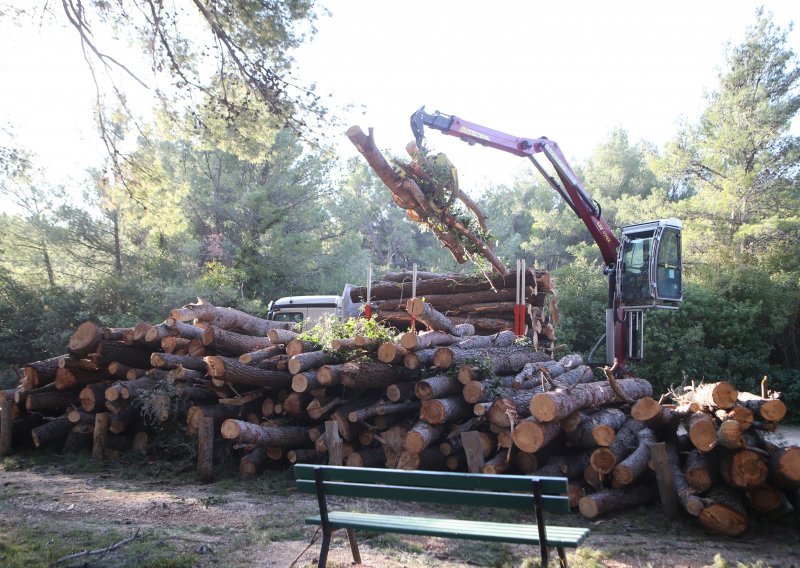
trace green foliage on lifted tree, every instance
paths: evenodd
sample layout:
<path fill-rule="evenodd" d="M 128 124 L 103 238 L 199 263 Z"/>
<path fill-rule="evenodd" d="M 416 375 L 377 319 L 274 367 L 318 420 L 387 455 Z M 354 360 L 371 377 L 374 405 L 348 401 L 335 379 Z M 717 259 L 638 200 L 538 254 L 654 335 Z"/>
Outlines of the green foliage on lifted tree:
<path fill-rule="evenodd" d="M 379 323 L 376 319 L 356 318 L 351 317 L 341 321 L 336 315 L 330 314 L 318 319 L 317 323 L 310 329 L 305 331 L 298 338 L 305 341 L 311 341 L 320 345 L 325 349 L 331 350 L 331 342 L 338 339 L 348 339 L 360 336 L 378 343 L 390 342 L 396 340 L 396 331 Z"/>

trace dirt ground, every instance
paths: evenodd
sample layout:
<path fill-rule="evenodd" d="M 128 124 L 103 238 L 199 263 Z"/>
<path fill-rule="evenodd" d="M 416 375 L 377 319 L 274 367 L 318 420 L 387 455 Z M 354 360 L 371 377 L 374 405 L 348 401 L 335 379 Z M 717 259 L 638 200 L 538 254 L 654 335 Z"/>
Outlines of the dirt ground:
<path fill-rule="evenodd" d="M 31 452 L 6 458 L 0 464 L 0 566 L 148 566 L 152 567 L 227 566 L 313 567 L 319 548 L 319 539 L 310 545 L 317 528 L 304 525 L 303 519 L 317 510 L 315 499 L 293 493 L 291 472 L 285 468 L 270 470 L 250 480 L 239 480 L 233 471 L 219 472 L 216 484 L 199 485 L 193 472 L 175 473 L 165 464 L 127 458 L 111 463 L 95 463 L 90 460 Z M 553 523 L 586 526 L 593 530 L 578 552 L 569 554 L 571 567 L 684 566 L 747 566 L 800 567 L 800 514 L 774 520 L 755 519 L 744 537 L 735 539 L 706 534 L 693 517 L 668 521 L 657 504 L 590 522 L 576 515 L 550 517 Z M 513 546 L 404 536 L 368 534 L 359 536 L 364 565 L 382 567 L 537 566 L 538 551 Z M 335 538 L 328 566 L 350 566 L 352 560 L 346 540 L 341 534 Z M 441 514 L 436 508 L 410 504 L 391 509 L 399 514 Z M 375 512 L 387 512 L 385 502 L 359 502 L 348 505 Z M 79 551 L 96 551 L 123 542 L 115 550 L 55 562 Z M 788 437 L 800 436 L 800 428 L 795 428 Z"/>

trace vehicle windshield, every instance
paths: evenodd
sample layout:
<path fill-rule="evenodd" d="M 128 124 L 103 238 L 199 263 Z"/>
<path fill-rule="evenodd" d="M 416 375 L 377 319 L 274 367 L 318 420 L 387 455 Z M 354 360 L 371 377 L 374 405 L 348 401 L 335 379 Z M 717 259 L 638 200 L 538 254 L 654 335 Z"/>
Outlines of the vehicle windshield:
<path fill-rule="evenodd" d="M 623 263 L 623 269 L 621 287 L 622 298 L 627 304 L 639 300 L 648 300 L 652 298 L 649 285 L 649 263 L 653 238 L 651 232 L 645 236 L 632 235 L 624 244 Z"/>
<path fill-rule="evenodd" d="M 681 296 L 681 284 L 680 233 L 674 230 L 665 230 L 660 241 L 657 262 L 656 276 L 658 295 L 660 299 L 675 300 L 680 300 Z"/>
<path fill-rule="evenodd" d="M 300 312 L 275 312 L 273 315 L 273 321 L 292 322 L 303 322 L 303 314 Z"/>

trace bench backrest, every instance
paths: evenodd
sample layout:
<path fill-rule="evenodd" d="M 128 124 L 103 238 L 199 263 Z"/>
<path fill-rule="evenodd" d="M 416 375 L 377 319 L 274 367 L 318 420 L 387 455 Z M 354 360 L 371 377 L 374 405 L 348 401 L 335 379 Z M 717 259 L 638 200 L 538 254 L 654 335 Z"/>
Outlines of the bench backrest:
<path fill-rule="evenodd" d="M 316 477 L 318 471 L 327 495 L 474 506 L 531 510 L 535 508 L 533 489 L 536 481 L 541 489 L 543 510 L 554 513 L 569 513 L 567 478 L 508 475 L 498 475 L 368 468 L 357 468 L 304 464 L 296 464 L 294 468 L 298 492 L 317 494 Z"/>

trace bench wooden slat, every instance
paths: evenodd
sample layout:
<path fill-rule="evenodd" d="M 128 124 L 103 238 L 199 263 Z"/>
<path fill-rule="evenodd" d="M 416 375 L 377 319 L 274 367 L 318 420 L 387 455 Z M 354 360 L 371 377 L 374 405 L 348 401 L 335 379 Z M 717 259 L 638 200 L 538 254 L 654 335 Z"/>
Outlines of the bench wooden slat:
<path fill-rule="evenodd" d="M 531 492 L 533 479 L 541 480 L 543 494 L 566 494 L 568 490 L 567 480 L 562 477 L 545 477 L 514 475 L 471 474 L 452 472 L 420 471 L 408 471 L 374 468 L 356 468 L 325 466 L 325 480 L 372 484 L 379 484 L 401 486 L 405 485 L 434 488 L 512 492 Z M 294 470 L 296 479 L 313 480 L 315 464 L 296 464 Z"/>
<path fill-rule="evenodd" d="M 507 493 L 480 491 L 469 491 L 457 489 L 446 489 L 419 487 L 324 481 L 325 494 L 335 496 L 372 498 L 393 500 L 484 507 L 496 507 L 534 511 L 534 498 L 532 494 Z M 549 512 L 566 514 L 570 512 L 568 497 L 564 496 L 543 495 L 543 508 Z M 306 480 L 297 480 L 297 491 L 309 494 L 316 494 L 316 486 L 314 481 Z"/>
<path fill-rule="evenodd" d="M 492 522 L 434 518 L 342 512 L 329 512 L 329 521 L 335 528 L 346 528 L 461 539 L 473 539 L 534 545 L 539 543 L 538 527 L 534 525 L 522 525 Z M 577 527 L 560 527 L 546 526 L 546 537 L 548 546 L 577 547 L 589 533 L 589 529 Z M 320 525 L 321 521 L 319 515 L 306 519 L 306 523 Z"/>

